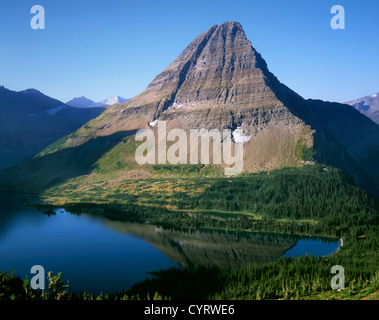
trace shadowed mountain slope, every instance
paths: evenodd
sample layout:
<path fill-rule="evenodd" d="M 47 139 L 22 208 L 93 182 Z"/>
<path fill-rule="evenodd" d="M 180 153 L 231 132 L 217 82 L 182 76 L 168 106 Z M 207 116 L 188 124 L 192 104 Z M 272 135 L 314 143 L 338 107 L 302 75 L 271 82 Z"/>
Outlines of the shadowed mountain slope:
<path fill-rule="evenodd" d="M 0 86 L 0 168 L 8 167 L 36 154 L 53 142 L 77 129 L 90 120 L 98 116 L 106 108 L 91 108 L 84 110 L 70 107 L 58 100 L 49 97 L 34 89 L 29 89 L 18 92 L 10 90 Z"/>

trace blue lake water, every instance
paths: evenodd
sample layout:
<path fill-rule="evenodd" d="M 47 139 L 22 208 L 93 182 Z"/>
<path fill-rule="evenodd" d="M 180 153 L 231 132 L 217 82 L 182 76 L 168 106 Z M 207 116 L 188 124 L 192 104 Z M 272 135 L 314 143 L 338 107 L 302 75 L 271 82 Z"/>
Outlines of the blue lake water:
<path fill-rule="evenodd" d="M 102 217 L 90 215 L 73 215 L 63 209 L 58 210 L 56 215 L 48 216 L 31 207 L 27 207 L 17 199 L 8 198 L 0 204 L 0 270 L 7 272 L 13 271 L 23 278 L 31 278 L 30 270 L 33 265 L 42 265 L 46 271 L 61 272 L 64 280 L 69 280 L 70 286 L 76 292 L 83 291 L 95 294 L 122 290 L 149 277 L 148 272 L 173 267 L 195 267 L 201 265 L 223 265 L 236 266 L 249 263 L 263 263 L 275 260 L 282 256 L 317 255 L 327 255 L 336 251 L 340 245 L 339 241 L 328 241 L 318 238 L 300 238 L 292 236 L 265 234 L 247 234 L 220 232 L 182 232 L 158 228 L 154 226 L 108 220 Z"/>
<path fill-rule="evenodd" d="M 304 237 L 299 239 L 294 247 L 285 252 L 284 257 L 297 257 L 301 256 L 312 255 L 317 257 L 326 256 L 331 254 L 337 251 L 341 244 L 341 241 L 336 241 L 326 240 L 325 238 L 315 237 L 310 237 L 304 238 Z"/>

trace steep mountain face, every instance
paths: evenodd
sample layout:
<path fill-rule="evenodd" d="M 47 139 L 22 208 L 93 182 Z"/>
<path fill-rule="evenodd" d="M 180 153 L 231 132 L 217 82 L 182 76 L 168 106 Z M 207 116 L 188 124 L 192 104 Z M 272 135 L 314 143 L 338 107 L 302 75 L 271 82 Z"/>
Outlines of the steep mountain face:
<path fill-rule="evenodd" d="M 363 114 L 370 118 L 372 120 L 377 124 L 379 124 L 379 93 L 377 93 L 372 95 L 363 97 L 352 101 L 344 102 L 352 106 Z"/>
<path fill-rule="evenodd" d="M 142 93 L 126 102 L 111 106 L 98 117 L 41 153 L 39 158 L 24 164 L 19 169 L 23 176 L 33 168 L 34 177 L 45 177 L 37 183 L 46 188 L 59 181 L 60 183 L 76 175 L 89 175 L 97 179 L 91 172 L 95 167 L 98 172 L 111 172 L 115 175 L 126 178 L 150 177 L 157 174 L 148 166 L 138 166 L 134 158 L 135 142 L 126 138 L 142 128 L 150 128 L 156 131 L 156 120 L 167 121 L 167 128 L 196 129 L 231 129 L 235 134 L 237 128 L 243 129 L 243 136 L 234 134 L 234 142 L 244 142 L 243 170 L 248 173 L 290 166 L 299 166 L 312 163 L 312 159 L 341 168 L 355 177 L 358 184 L 376 193 L 379 183 L 379 174 L 372 168 L 378 159 L 376 151 L 379 141 L 375 139 L 379 132 L 378 126 L 365 120 L 365 116 L 346 105 L 335 107 L 321 101 L 307 101 L 284 85 L 269 71 L 266 63 L 247 38 L 240 24 L 236 22 L 227 22 L 221 25 L 215 25 L 194 39 L 182 53 L 161 73 L 156 77 Z M 86 168 L 72 166 L 74 154 L 83 154 L 85 149 L 86 158 L 91 160 Z M 43 171 L 46 167 L 54 168 L 54 175 Z M 370 138 L 359 140 L 365 134 Z M 25 181 L 13 177 L 12 181 Z M 31 189 L 36 188 L 32 183 Z"/>
<path fill-rule="evenodd" d="M 87 128 L 70 137 L 69 145 L 79 146 L 95 136 L 105 136 L 120 131 L 126 131 L 146 128 L 156 120 L 166 120 L 169 128 L 228 129 L 234 130 L 241 126 L 250 146 L 245 148 L 244 168 L 249 171 L 271 169 L 286 165 L 299 165 L 301 160 L 295 154 L 297 142 L 301 138 L 304 144 L 309 147 L 312 145 L 312 130 L 301 117 L 309 118 L 307 103 L 292 91 L 284 86 L 268 71 L 266 63 L 251 45 L 239 23 L 229 22 L 218 26 L 214 26 L 191 42 L 179 57 L 154 79 L 144 92 L 129 101 L 111 107 L 100 117 L 87 125 Z"/>
<path fill-rule="evenodd" d="M 18 92 L 12 91 L 0 86 L 0 168 L 4 168 L 15 164 L 26 158 L 31 156 L 40 151 L 51 143 L 75 130 L 93 118 L 97 117 L 105 108 L 95 108 L 84 110 L 69 107 L 58 100 L 49 97 L 34 89 L 29 89 Z"/>
<path fill-rule="evenodd" d="M 104 116 L 107 120 L 98 125 L 99 134 L 107 134 L 119 130 L 141 127 L 142 120 L 146 124 L 155 120 L 181 120 L 189 128 L 193 127 L 216 128 L 235 128 L 242 125 L 248 134 L 256 134 L 265 128 L 272 117 L 286 125 L 298 125 L 303 122 L 294 116 L 283 104 L 272 89 L 277 89 L 280 85 L 276 78 L 268 72 L 266 64 L 262 58 L 252 47 L 239 23 L 226 23 L 220 26 L 213 26 L 206 32 L 198 36 L 173 63 L 154 79 L 144 92 L 128 102 L 111 109 Z"/>

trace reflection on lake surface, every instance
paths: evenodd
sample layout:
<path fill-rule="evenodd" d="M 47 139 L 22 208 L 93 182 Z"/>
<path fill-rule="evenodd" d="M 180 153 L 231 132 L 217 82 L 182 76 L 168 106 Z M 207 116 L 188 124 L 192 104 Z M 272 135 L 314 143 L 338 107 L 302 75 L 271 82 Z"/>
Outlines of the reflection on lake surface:
<path fill-rule="evenodd" d="M 62 272 L 63 279 L 70 280 L 70 287 L 75 291 L 80 290 L 95 293 L 125 289 L 149 276 L 147 272 L 177 266 L 187 268 L 192 268 L 203 265 L 238 266 L 249 264 L 270 262 L 283 256 L 295 256 L 308 254 L 327 255 L 336 251 L 339 246 L 339 241 L 328 241 L 317 239 L 275 234 L 210 231 L 194 231 L 190 232 L 167 230 L 150 225 L 107 220 L 103 217 L 84 214 L 80 215 L 73 215 L 62 209 L 57 210 L 57 214 L 50 217 L 22 204 L 20 197 L 11 194 L 4 197 L 1 203 L 0 226 L 0 270 L 9 271 L 13 270 L 23 278 L 26 276 L 31 277 L 30 268 L 37 264 L 44 266 L 46 271 Z"/>
<path fill-rule="evenodd" d="M 165 230 L 152 225 L 147 225 L 110 221 L 106 221 L 106 225 L 112 229 L 140 238 L 151 244 L 181 267 L 188 268 L 192 268 L 204 265 L 209 265 L 228 266 L 232 267 L 252 263 L 262 263 L 269 262 L 281 257 L 286 251 L 296 244 L 299 237 L 278 235 L 265 233 L 251 233 L 216 231 L 185 231 Z"/>

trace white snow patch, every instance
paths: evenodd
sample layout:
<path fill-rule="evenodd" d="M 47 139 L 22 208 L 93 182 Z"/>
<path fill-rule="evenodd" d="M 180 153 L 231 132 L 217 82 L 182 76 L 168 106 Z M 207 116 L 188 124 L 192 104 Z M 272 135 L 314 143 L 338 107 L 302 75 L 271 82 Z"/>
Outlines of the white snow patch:
<path fill-rule="evenodd" d="M 128 99 L 123 98 L 119 96 L 115 96 L 95 103 L 94 106 L 111 106 L 115 104 L 119 104 L 124 102 L 128 100 Z"/>
<path fill-rule="evenodd" d="M 154 127 L 156 124 L 158 120 L 153 120 L 155 121 L 149 122 L 149 126 Z"/>
<path fill-rule="evenodd" d="M 237 127 L 237 128 L 232 134 L 233 138 L 236 144 L 237 143 L 243 143 L 248 142 L 251 138 L 251 136 L 247 136 L 243 135 L 243 129 L 241 127 Z"/>
<path fill-rule="evenodd" d="M 169 107 L 168 109 L 173 108 L 175 110 L 182 107 L 183 106 L 176 103 L 172 103 Z"/>
<path fill-rule="evenodd" d="M 376 97 L 377 95 L 378 94 L 375 94 L 371 95 L 371 97 Z"/>
<path fill-rule="evenodd" d="M 55 115 L 60 111 L 66 108 L 66 105 L 64 105 L 51 109 L 47 110 L 46 113 L 50 115 Z"/>

